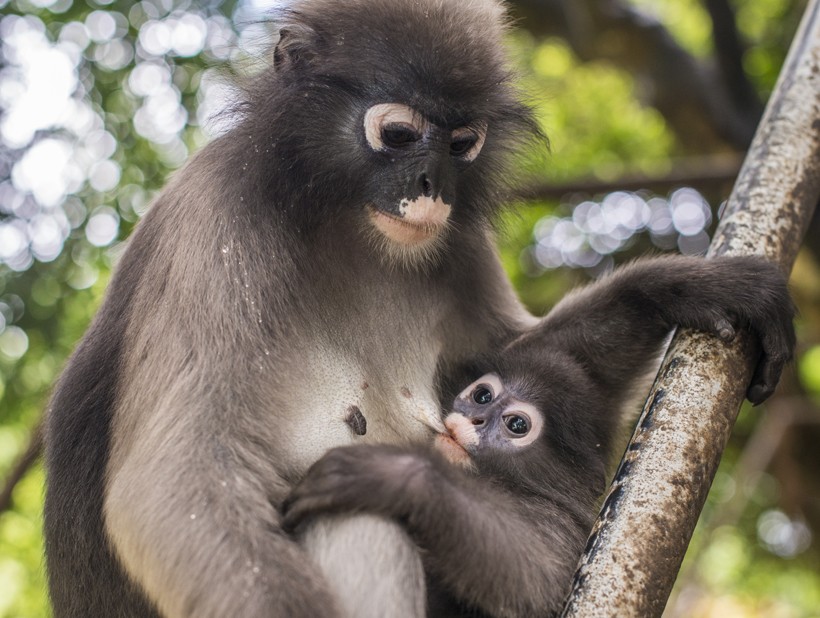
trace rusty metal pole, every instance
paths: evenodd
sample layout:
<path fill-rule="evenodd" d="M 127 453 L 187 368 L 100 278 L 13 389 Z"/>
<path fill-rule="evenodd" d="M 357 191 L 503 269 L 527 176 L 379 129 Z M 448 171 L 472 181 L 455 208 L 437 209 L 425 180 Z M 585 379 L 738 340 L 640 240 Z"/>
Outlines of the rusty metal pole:
<path fill-rule="evenodd" d="M 673 339 L 594 527 L 578 569 L 563 618 L 650 617 L 661 616 L 748 385 L 757 351 L 750 337 L 741 334 L 729 345 L 701 332 L 681 331 Z M 710 248 L 709 256 L 760 254 L 780 264 L 786 273 L 791 269 L 810 218 L 820 196 L 820 0 L 810 1 Z"/>

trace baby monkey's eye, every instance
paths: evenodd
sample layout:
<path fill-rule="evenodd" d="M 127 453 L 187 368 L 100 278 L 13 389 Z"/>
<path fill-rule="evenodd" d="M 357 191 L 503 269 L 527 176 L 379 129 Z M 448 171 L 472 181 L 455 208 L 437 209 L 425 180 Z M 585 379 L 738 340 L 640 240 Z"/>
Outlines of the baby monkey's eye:
<path fill-rule="evenodd" d="M 474 389 L 472 393 L 472 400 L 478 404 L 482 405 L 490 403 L 493 399 L 493 394 L 487 385 L 482 384 L 478 386 Z"/>
<path fill-rule="evenodd" d="M 504 425 L 514 434 L 519 435 L 523 435 L 529 432 L 530 428 L 528 420 L 522 416 L 516 415 L 508 415 L 503 418 Z"/>

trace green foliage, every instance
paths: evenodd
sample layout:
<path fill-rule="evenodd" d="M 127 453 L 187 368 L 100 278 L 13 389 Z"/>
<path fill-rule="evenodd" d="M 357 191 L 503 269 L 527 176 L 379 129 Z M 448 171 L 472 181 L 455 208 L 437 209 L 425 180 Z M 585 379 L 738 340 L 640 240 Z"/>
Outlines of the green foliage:
<path fill-rule="evenodd" d="M 711 20 L 702 2 L 698 0 L 681 0 L 674 2 L 657 2 L 653 0 L 632 0 L 633 4 L 654 17 L 668 29 L 680 44 L 693 54 L 700 57 L 707 57 L 713 50 Z"/>
<path fill-rule="evenodd" d="M 550 139 L 551 151 L 550 157 L 530 156 L 523 164 L 524 173 L 536 178 L 543 178 L 545 171 L 551 179 L 560 180 L 590 174 L 602 179 L 614 179 L 628 169 L 658 174 L 667 171 L 675 139 L 658 111 L 641 104 L 636 97 L 636 85 L 628 73 L 606 62 L 581 63 L 573 54 L 566 43 L 559 39 L 549 39 L 538 43 L 521 34 L 515 39 L 523 55 L 530 60 L 525 67 L 524 87 L 536 106 L 540 123 Z"/>
<path fill-rule="evenodd" d="M 803 354 L 799 366 L 799 372 L 803 386 L 812 393 L 815 397 L 820 398 L 820 345 L 815 345 Z"/>
<path fill-rule="evenodd" d="M 14 510 L 0 517 L 0 616 L 11 618 L 25 618 L 44 617 L 50 614 L 44 589 L 46 585 L 42 551 L 42 490 L 44 479 L 42 467 L 38 466 L 28 474 L 17 487 L 14 494 L 15 506 Z"/>
<path fill-rule="evenodd" d="M 796 3 L 785 0 L 762 0 L 754 2 L 737 2 L 735 7 L 738 27 L 745 40 L 753 42 L 747 49 L 744 59 L 744 68 L 765 96 L 773 89 L 780 67 L 783 63 L 790 39 L 802 14 L 803 3 Z"/>

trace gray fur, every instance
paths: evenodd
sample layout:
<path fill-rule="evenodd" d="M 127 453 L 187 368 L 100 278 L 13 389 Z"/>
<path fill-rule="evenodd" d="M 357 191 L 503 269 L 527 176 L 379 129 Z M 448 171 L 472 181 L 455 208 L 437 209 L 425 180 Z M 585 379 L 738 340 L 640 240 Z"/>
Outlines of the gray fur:
<path fill-rule="evenodd" d="M 335 596 L 340 602 L 342 615 L 351 618 L 382 618 L 389 616 L 408 618 L 422 618 L 426 615 L 427 597 L 423 565 L 417 547 L 397 524 L 375 515 L 344 515 L 321 520 L 308 528 L 301 539 L 302 544 L 325 576 Z"/>

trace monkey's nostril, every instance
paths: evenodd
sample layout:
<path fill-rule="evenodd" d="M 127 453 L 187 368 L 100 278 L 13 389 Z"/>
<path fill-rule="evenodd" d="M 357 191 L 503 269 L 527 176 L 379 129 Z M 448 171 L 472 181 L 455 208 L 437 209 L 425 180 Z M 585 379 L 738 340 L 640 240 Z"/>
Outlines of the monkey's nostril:
<path fill-rule="evenodd" d="M 420 177 L 421 183 L 421 187 L 423 195 L 427 197 L 431 197 L 433 189 L 431 182 L 426 174 L 422 174 L 421 179 Z"/>
<path fill-rule="evenodd" d="M 472 424 L 476 426 L 478 426 L 483 425 L 485 421 L 482 419 L 474 418 L 476 419 L 472 419 Z"/>

